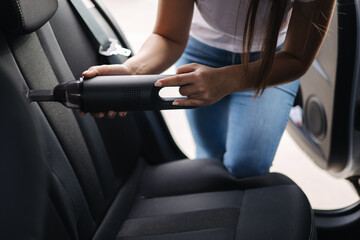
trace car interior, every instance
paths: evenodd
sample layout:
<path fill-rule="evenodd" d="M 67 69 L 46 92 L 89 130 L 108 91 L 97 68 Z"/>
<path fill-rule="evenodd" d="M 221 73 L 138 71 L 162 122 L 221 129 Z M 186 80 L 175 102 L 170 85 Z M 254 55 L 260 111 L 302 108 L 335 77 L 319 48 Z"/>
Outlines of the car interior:
<path fill-rule="evenodd" d="M 94 119 L 90 115 L 80 116 L 78 111 L 66 108 L 57 102 L 30 103 L 26 96 L 26 90 L 51 89 L 61 83 L 79 79 L 83 71 L 94 65 L 121 63 L 132 55 L 119 51 L 115 54 L 105 54 L 101 49 L 107 48 L 102 39 L 114 41 L 124 49 L 131 49 L 121 30 L 100 0 L 89 0 L 86 5 L 83 0 L 1 0 L 0 5 L 0 103 L 3 116 L 0 121 L 0 187 L 1 197 L 0 220 L 1 224 L 0 239 L 130 239 L 134 240 L 189 239 L 205 240 L 233 239 L 360 239 L 360 204 L 333 211 L 319 211 L 312 208 L 304 192 L 288 177 L 279 173 L 270 173 L 259 176 L 239 179 L 229 174 L 220 161 L 213 159 L 189 160 L 177 147 L 159 111 L 130 111 L 125 118 L 105 119 Z M 304 125 L 300 127 L 290 121 L 289 128 L 293 137 L 313 158 L 315 163 L 334 176 L 349 179 L 359 191 L 360 160 L 359 89 L 358 81 L 359 67 L 359 2 L 355 0 L 339 0 L 332 26 L 337 32 L 328 36 L 316 61 L 302 81 L 296 104 L 304 108 Z"/>

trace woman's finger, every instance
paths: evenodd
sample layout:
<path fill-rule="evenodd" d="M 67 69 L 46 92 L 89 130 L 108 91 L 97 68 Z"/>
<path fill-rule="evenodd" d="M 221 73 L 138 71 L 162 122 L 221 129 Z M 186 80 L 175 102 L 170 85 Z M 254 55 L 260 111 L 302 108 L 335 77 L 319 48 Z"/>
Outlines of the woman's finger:
<path fill-rule="evenodd" d="M 116 112 L 114 111 L 108 111 L 107 116 L 110 120 L 111 119 L 115 118 L 116 114 Z"/>
<path fill-rule="evenodd" d="M 127 112 L 119 112 L 118 115 L 122 118 L 124 118 L 127 114 Z"/>
<path fill-rule="evenodd" d="M 83 76 L 86 78 L 90 78 L 95 76 L 98 75 L 96 71 L 94 70 L 87 70 L 83 72 L 82 75 Z"/>
<path fill-rule="evenodd" d="M 102 112 L 97 112 L 99 113 L 91 113 L 91 117 L 92 116 L 95 118 L 102 118 L 106 115 Z"/>
<path fill-rule="evenodd" d="M 114 64 L 113 65 L 109 65 L 93 66 L 91 67 L 87 70 L 82 73 L 83 76 L 87 78 L 90 78 L 99 75 L 115 75 L 130 74 L 128 70 L 124 65 Z"/>
<path fill-rule="evenodd" d="M 182 86 L 193 83 L 194 80 L 192 74 L 188 74 L 180 74 L 165 78 L 159 80 L 153 84 L 157 87 L 177 86 Z"/>
<path fill-rule="evenodd" d="M 194 95 L 198 95 L 198 93 L 197 89 L 194 88 L 194 84 L 189 85 L 182 86 L 179 88 L 179 92 L 182 96 L 186 96 L 189 97 Z"/>
<path fill-rule="evenodd" d="M 189 64 L 187 64 L 182 66 L 178 68 L 176 73 L 178 74 L 189 73 L 195 71 L 199 66 L 199 64 L 193 63 Z"/>
<path fill-rule="evenodd" d="M 86 114 L 86 113 L 80 110 L 78 111 L 80 116 L 85 116 Z"/>
<path fill-rule="evenodd" d="M 105 74 L 109 68 L 108 69 L 108 65 L 104 65 L 100 66 L 93 66 L 91 67 L 87 70 L 82 73 L 83 76 L 87 78 L 89 78 L 99 75 L 105 75 Z"/>
<path fill-rule="evenodd" d="M 177 99 L 179 100 L 175 100 L 173 103 L 174 106 L 193 107 L 202 106 L 204 105 L 204 102 L 200 100 L 194 99 Z"/>

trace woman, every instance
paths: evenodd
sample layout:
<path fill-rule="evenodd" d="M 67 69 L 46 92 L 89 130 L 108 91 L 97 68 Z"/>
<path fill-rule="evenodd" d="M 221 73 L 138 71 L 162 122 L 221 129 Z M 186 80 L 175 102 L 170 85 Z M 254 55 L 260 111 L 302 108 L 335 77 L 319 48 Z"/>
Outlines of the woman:
<path fill-rule="evenodd" d="M 186 111 L 196 144 L 196 153 L 198 158 L 220 158 L 229 171 L 237 177 L 254 176 L 268 172 L 288 119 L 289 112 L 297 92 L 299 84 L 299 78 L 307 71 L 315 57 L 325 36 L 336 0 L 199 0 L 159 0 L 158 14 L 154 31 L 144 44 L 138 54 L 121 65 L 108 65 L 92 67 L 82 74 L 86 77 L 92 77 L 96 75 L 137 74 L 153 74 L 160 73 L 168 68 L 180 57 L 177 63 L 177 75 L 157 81 L 154 86 L 180 86 L 180 93 L 188 98 L 174 101 L 173 105 L 186 106 L 200 106 L 195 109 Z M 115 117 L 115 112 L 109 111 L 108 117 Z M 104 113 L 99 113 L 95 115 L 102 118 Z M 122 117 L 126 113 L 119 113 Z"/>

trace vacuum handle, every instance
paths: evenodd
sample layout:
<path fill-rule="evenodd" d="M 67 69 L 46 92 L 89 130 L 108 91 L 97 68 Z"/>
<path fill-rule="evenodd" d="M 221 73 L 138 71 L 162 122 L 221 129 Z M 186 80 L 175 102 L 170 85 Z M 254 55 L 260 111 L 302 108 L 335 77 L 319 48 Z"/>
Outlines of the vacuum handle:
<path fill-rule="evenodd" d="M 160 79 L 172 76 L 170 75 L 118 75 L 114 76 L 97 76 L 93 78 L 82 81 L 82 93 L 81 91 L 82 100 L 81 109 L 85 112 L 102 112 L 111 110 L 118 111 L 136 111 L 155 110 L 178 109 L 183 109 L 189 107 L 184 107 L 172 105 L 173 101 L 177 99 L 183 99 L 181 98 L 164 98 L 160 97 L 159 93 L 162 88 L 154 86 L 154 83 Z"/>

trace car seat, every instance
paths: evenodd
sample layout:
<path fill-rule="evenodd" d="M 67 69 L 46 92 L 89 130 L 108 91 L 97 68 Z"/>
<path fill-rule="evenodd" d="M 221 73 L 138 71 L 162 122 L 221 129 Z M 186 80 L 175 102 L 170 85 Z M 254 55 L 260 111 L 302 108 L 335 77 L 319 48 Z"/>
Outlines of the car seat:
<path fill-rule="evenodd" d="M 40 183 L 36 189 L 47 196 L 44 204 L 23 199 L 29 208 L 40 209 L 46 213 L 42 223 L 43 239 L 130 239 L 137 240 L 166 239 L 223 239 L 316 239 L 315 223 L 311 207 L 305 195 L 297 185 L 283 174 L 271 173 L 256 177 L 238 179 L 228 173 L 220 161 L 213 159 L 181 160 L 167 159 L 168 154 L 162 152 L 163 146 L 157 144 L 159 138 L 154 134 L 163 135 L 162 129 L 155 126 L 143 112 L 129 113 L 125 119 L 107 120 L 95 120 L 89 116 L 82 117 L 75 111 L 68 109 L 57 103 L 23 103 L 36 121 L 36 125 L 13 121 L 14 126 L 22 126 L 32 135 L 41 139 L 41 146 L 25 143 L 27 147 L 33 149 L 35 153 L 28 153 L 35 159 L 39 151 L 44 155 L 47 168 L 40 171 L 48 176 L 49 186 L 46 191 Z M 3 0 L 0 4 L 2 31 L 0 35 L 0 80 L 15 84 L 18 98 L 24 98 L 23 89 L 46 89 L 80 76 L 82 71 L 93 65 L 106 63 L 106 58 L 99 56 L 93 39 L 87 27 L 67 0 Z M 20 231 L 33 225 L 29 220 L 29 225 L 21 227 Z M 30 232 L 23 240 L 33 238 Z M 12 101 L 9 96 L 2 101 Z M 5 218 L 0 224 L 7 225 Z"/>

